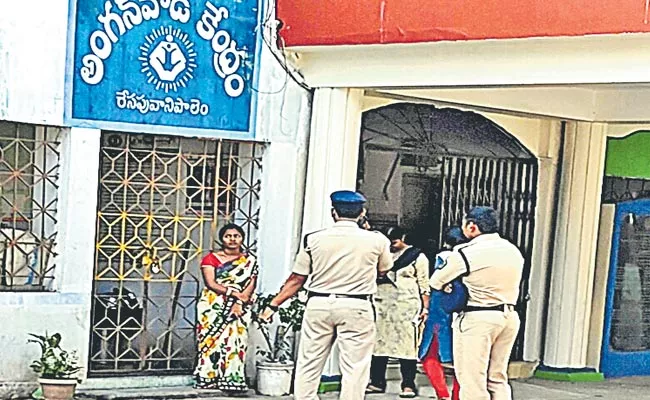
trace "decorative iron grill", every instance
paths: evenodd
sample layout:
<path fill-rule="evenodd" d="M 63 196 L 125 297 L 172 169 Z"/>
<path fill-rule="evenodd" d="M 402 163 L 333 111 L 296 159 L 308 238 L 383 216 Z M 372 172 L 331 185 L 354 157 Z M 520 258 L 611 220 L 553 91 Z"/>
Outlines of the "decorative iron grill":
<path fill-rule="evenodd" d="M 645 198 L 650 198 L 650 179 L 632 178 L 625 177 L 605 176 L 603 181 L 602 200 L 603 203 L 614 203 Z"/>
<path fill-rule="evenodd" d="M 517 245 L 524 255 L 525 263 L 517 307 L 521 320 L 525 321 L 529 287 L 529 280 L 535 224 L 536 192 L 538 173 L 537 160 L 443 157 L 443 177 L 441 209 L 441 227 L 460 225 L 464 215 L 471 207 L 480 205 L 489 206 L 498 211 L 500 234 Z M 523 329 L 520 329 L 519 336 L 513 350 L 513 357 L 520 360 L 523 356 Z M 439 239 L 442 243 L 442 230 Z"/>
<path fill-rule="evenodd" d="M 61 130 L 56 128 L 0 121 L 0 291 L 41 291 L 51 289 L 54 277 L 53 249 L 57 231 L 57 209 Z"/>
<path fill-rule="evenodd" d="M 472 206 L 481 205 L 490 206 L 497 210 L 500 217 L 500 232 L 524 251 L 529 259 L 532 246 L 536 200 L 537 168 L 537 160 L 522 160 L 444 157 L 441 218 L 442 226 L 460 225 L 465 212 Z"/>
<path fill-rule="evenodd" d="M 229 221 L 241 225 L 246 233 L 245 249 L 255 254 L 258 224 L 262 145 L 258 144 L 153 135 L 133 135 L 106 131 L 102 136 L 93 312 L 89 375 L 117 375 L 127 373 L 191 373 L 196 358 L 195 329 L 195 307 L 202 284 L 199 264 L 202 257 L 215 244 L 218 229 Z"/>

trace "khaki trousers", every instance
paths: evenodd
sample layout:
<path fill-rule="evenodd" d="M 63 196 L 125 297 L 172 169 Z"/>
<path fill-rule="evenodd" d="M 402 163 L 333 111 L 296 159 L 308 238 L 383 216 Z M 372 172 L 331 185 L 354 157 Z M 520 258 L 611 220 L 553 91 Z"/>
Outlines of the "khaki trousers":
<path fill-rule="evenodd" d="M 464 400 L 512 400 L 512 393 L 508 382 L 507 371 L 510 356 L 520 325 L 520 320 L 516 311 L 510 309 L 504 312 L 500 311 L 475 311 L 462 313 L 453 321 L 453 360 L 457 379 L 460 385 L 460 398 Z"/>
<path fill-rule="evenodd" d="M 373 308 L 370 301 L 358 299 L 325 297 L 313 297 L 308 301 L 303 320 L 301 332 L 298 358 L 296 368 L 294 387 L 294 399 L 299 400 L 313 400 L 318 399 L 317 393 L 325 363 L 335 340 L 337 340 L 339 351 L 339 361 L 342 377 L 340 399 L 347 400 L 363 400 L 369 379 L 370 365 L 376 334 Z"/>

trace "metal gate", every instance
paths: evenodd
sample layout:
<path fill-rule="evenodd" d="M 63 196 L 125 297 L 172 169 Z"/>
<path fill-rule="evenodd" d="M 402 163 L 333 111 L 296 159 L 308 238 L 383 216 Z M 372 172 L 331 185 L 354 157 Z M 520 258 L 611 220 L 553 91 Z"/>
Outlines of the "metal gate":
<path fill-rule="evenodd" d="M 536 191 L 538 172 L 537 159 L 499 159 L 464 157 L 442 157 L 442 184 L 440 208 L 441 212 L 441 227 L 460 225 L 464 215 L 472 206 L 481 205 L 490 206 L 497 210 L 500 218 L 499 224 L 500 234 L 516 244 L 524 255 L 525 263 L 517 307 L 521 320 L 525 321 L 528 296 L 529 280 L 535 223 Z M 522 359 L 524 331 L 523 324 L 513 351 L 513 359 Z"/>
<path fill-rule="evenodd" d="M 521 359 L 523 355 L 523 331 L 528 293 L 530 264 L 535 226 L 535 215 L 538 166 L 536 157 L 512 135 L 502 127 L 478 113 L 415 103 L 395 103 L 365 112 L 362 117 L 361 140 L 358 174 L 358 186 L 369 198 L 369 216 L 374 225 L 380 228 L 398 223 L 412 232 L 412 244 L 419 246 L 431 255 L 439 250 L 444 229 L 449 226 L 460 224 L 465 213 L 473 206 L 488 205 L 496 209 L 500 216 L 500 233 L 518 246 L 526 259 L 519 300 L 517 306 L 523 324 L 513 351 L 513 359 Z"/>
<path fill-rule="evenodd" d="M 156 135 L 144 135 L 104 132 L 101 139 L 99 197 L 97 217 L 92 327 L 90 342 L 89 375 L 94 376 L 142 373 L 190 373 L 195 363 L 195 306 L 202 285 L 199 264 L 201 258 L 213 245 L 218 228 L 229 221 L 240 224 L 247 234 L 245 245 L 248 251 L 255 252 L 258 221 L 262 146 L 258 144 Z"/>

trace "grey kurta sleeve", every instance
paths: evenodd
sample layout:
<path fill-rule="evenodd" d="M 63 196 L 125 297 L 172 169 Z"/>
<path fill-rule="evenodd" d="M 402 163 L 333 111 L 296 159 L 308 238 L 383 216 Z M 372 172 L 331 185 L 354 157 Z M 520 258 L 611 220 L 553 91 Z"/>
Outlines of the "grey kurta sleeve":
<path fill-rule="evenodd" d="M 429 278 L 429 262 L 427 258 L 424 254 L 420 254 L 416 260 L 415 265 L 416 273 L 416 277 L 420 292 L 423 295 L 427 295 L 430 293 Z"/>

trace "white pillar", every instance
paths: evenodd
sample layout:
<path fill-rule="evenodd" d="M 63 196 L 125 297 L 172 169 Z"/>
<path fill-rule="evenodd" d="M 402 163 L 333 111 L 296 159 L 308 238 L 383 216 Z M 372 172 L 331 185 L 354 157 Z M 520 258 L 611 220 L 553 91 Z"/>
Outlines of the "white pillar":
<path fill-rule="evenodd" d="M 272 141 L 266 148 L 263 155 L 262 181 L 260 217 L 261 224 L 258 232 L 260 269 L 259 292 L 277 292 L 291 270 L 300 240 L 302 212 L 308 144 L 311 98 L 306 92 L 295 89 L 284 95 L 286 106 L 292 115 L 300 117 L 294 120 L 290 119 L 292 125 L 287 127 L 282 124 L 283 118 L 277 117 L 272 111 L 278 109 L 269 101 L 264 119 L 265 129 L 274 130 L 267 135 Z"/>
<path fill-rule="evenodd" d="M 57 289 L 62 292 L 91 294 L 94 275 L 96 239 L 97 203 L 98 198 L 100 145 L 101 131 L 97 129 L 71 128 L 62 145 L 61 163 L 62 179 L 59 197 L 58 247 L 57 251 L 60 255 L 57 259 L 56 277 L 58 282 Z"/>
<path fill-rule="evenodd" d="M 101 131 L 96 129 L 71 128 L 63 138 L 61 153 L 61 185 L 59 190 L 58 225 L 57 245 L 55 251 L 60 254 L 52 261 L 56 262 L 55 281 L 59 297 L 68 299 L 75 305 L 67 307 L 59 306 L 62 321 L 69 321 L 61 331 L 69 347 L 78 351 L 80 363 L 84 367 L 88 365 L 88 342 L 91 330 L 91 319 L 90 315 L 95 263 L 95 240 L 97 213 L 99 157 Z M 83 379 L 87 372 L 87 368 L 82 368 Z"/>
<path fill-rule="evenodd" d="M 542 345 L 546 315 L 545 305 L 548 291 L 547 284 L 548 267 L 551 262 L 551 245 L 553 238 L 554 209 L 556 196 L 555 192 L 561 142 L 561 125 L 560 121 L 545 119 L 539 119 L 540 125 L 537 154 L 539 169 L 537 185 L 537 204 L 535 214 L 535 222 L 534 243 L 531 255 L 531 269 L 529 277 L 529 289 L 530 299 L 527 305 L 527 311 L 525 323 L 523 361 L 537 361 L 541 360 L 543 350 Z"/>
<path fill-rule="evenodd" d="M 303 234 L 328 226 L 332 223 L 330 211 L 331 207 L 329 196 L 331 192 L 342 189 L 355 190 L 360 136 L 362 89 L 321 88 L 316 90 L 313 103 L 306 185 L 303 224 Z M 338 363 L 338 350 L 335 345 L 332 354 L 325 367 L 323 374 L 327 376 L 340 375 Z"/>
<path fill-rule="evenodd" d="M 356 89 L 321 88 L 316 90 L 313 103 L 311 132 L 309 150 L 303 224 L 303 232 L 306 233 L 329 225 L 331 220 L 329 196 L 331 192 L 342 189 L 355 190 L 360 134 L 362 90 Z"/>
<path fill-rule="evenodd" d="M 260 276 L 257 291 L 275 294 L 291 271 L 300 240 L 302 214 L 312 103 L 312 95 L 290 79 L 288 81 L 285 71 L 276 60 L 269 49 L 263 46 L 260 61 L 259 91 L 256 113 L 256 138 L 271 143 L 264 148 L 261 189 L 260 226 L 258 232 L 258 241 L 260 269 Z M 273 8 L 269 12 L 274 13 Z"/>
<path fill-rule="evenodd" d="M 567 124 L 563 153 L 562 174 L 560 185 L 550 289 L 544 357 L 543 362 L 546 366 L 561 368 L 582 368 L 586 366 L 595 263 L 596 246 L 606 144 L 605 125 L 600 123 L 571 122 Z"/>

